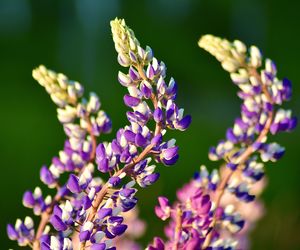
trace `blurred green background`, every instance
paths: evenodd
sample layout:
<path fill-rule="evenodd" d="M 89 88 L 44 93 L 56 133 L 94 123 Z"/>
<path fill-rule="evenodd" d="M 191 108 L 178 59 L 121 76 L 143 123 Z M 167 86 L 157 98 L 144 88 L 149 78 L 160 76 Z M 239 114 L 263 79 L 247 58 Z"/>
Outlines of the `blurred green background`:
<path fill-rule="evenodd" d="M 263 52 L 277 63 L 280 77 L 288 76 L 294 84 L 294 99 L 286 106 L 293 109 L 295 115 L 300 116 L 300 78 L 299 71 L 300 45 L 299 17 L 300 1 L 277 1 L 233 0 L 229 1 L 201 0 L 151 0 L 147 1 L 121 0 L 98 1 L 86 0 L 44 1 L 0 0 L 0 71 L 1 81 L 0 100 L 1 114 L 0 145 L 1 158 L 0 241 L 0 249 L 19 248 L 7 239 L 5 226 L 9 222 L 13 223 L 17 217 L 23 218 L 32 212 L 21 205 L 22 194 L 27 189 L 33 189 L 36 185 L 40 185 L 38 172 L 42 164 L 49 164 L 50 160 L 62 147 L 64 136 L 62 129 L 56 118 L 55 106 L 45 92 L 31 77 L 31 69 L 42 63 L 49 67 L 83 83 L 88 91 L 93 90 L 100 95 L 103 107 L 113 119 L 113 134 L 101 138 L 110 140 L 118 128 L 125 125 L 125 108 L 121 99 L 126 90 L 117 83 L 117 72 L 120 68 L 117 63 L 110 32 L 109 21 L 117 16 L 125 18 L 129 26 L 133 28 L 141 43 L 152 47 L 157 58 L 164 61 L 168 66 L 167 76 L 174 76 L 179 85 L 178 101 L 193 118 L 193 123 L 186 133 L 173 133 L 181 147 L 179 163 L 173 168 L 161 167 L 161 178 L 159 182 L 144 192 L 139 192 L 141 216 L 149 222 L 147 232 L 142 242 L 147 242 L 155 235 L 161 234 L 163 223 L 152 214 L 157 195 L 166 195 L 174 199 L 176 189 L 189 180 L 202 163 L 211 168 L 218 165 L 208 162 L 207 155 L 208 147 L 216 144 L 219 139 L 224 138 L 225 131 L 239 113 L 239 101 L 236 95 L 236 88 L 215 59 L 197 47 L 197 41 L 202 34 L 210 33 L 230 39 L 240 39 L 249 45 L 255 44 L 261 48 Z M 263 199 L 266 205 L 267 214 L 258 224 L 252 235 L 252 249 L 300 249 L 300 214 L 299 203 L 300 199 L 299 162 L 299 128 L 292 134 L 281 134 L 273 139 L 288 148 L 285 157 L 277 163 L 268 165 L 269 184 L 263 195 Z"/>

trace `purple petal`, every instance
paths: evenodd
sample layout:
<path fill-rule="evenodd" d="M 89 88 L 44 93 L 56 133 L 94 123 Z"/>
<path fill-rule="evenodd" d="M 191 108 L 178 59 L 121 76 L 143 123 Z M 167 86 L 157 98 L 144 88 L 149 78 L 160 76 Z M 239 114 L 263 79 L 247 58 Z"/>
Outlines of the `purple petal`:
<path fill-rule="evenodd" d="M 141 133 L 137 133 L 135 139 L 135 141 L 136 145 L 142 147 L 146 145 L 147 141 L 147 140 Z"/>
<path fill-rule="evenodd" d="M 165 197 L 161 196 L 159 197 L 158 198 L 159 204 L 162 209 L 166 209 L 164 208 L 169 207 L 169 200 Z"/>
<path fill-rule="evenodd" d="M 286 78 L 285 77 L 282 81 L 283 87 L 283 97 L 285 100 L 289 100 L 291 98 L 292 94 L 292 85 L 291 81 L 290 81 Z"/>
<path fill-rule="evenodd" d="M 163 240 L 158 237 L 155 237 L 153 241 L 153 244 L 150 246 L 148 246 L 149 250 L 165 250 L 165 248 Z"/>
<path fill-rule="evenodd" d="M 272 133 L 273 135 L 277 133 L 278 132 L 279 124 L 277 123 L 273 123 L 270 128 L 271 135 Z"/>
<path fill-rule="evenodd" d="M 226 166 L 232 170 L 236 170 L 239 164 L 229 163 L 228 162 Z"/>
<path fill-rule="evenodd" d="M 151 143 L 155 145 L 156 146 L 160 145 L 162 142 L 162 135 L 160 132 L 159 134 L 153 137 L 151 141 Z"/>
<path fill-rule="evenodd" d="M 134 81 L 138 81 L 140 78 L 140 76 L 138 72 L 132 67 L 130 67 L 129 71 L 129 75 L 133 82 Z"/>
<path fill-rule="evenodd" d="M 109 171 L 109 166 L 108 159 L 104 158 L 106 159 L 102 159 L 101 161 L 97 162 L 98 166 L 98 170 L 103 173 L 105 173 Z"/>
<path fill-rule="evenodd" d="M 176 155 L 176 156 L 169 160 L 165 159 L 162 160 L 165 165 L 168 166 L 174 165 L 177 161 L 179 157 L 179 155 Z"/>
<path fill-rule="evenodd" d="M 156 123 L 160 123 L 163 119 L 163 114 L 161 108 L 159 108 L 159 107 L 155 109 L 153 113 L 153 119 L 154 119 Z"/>
<path fill-rule="evenodd" d="M 119 195 L 123 197 L 130 198 L 128 197 L 132 197 L 132 194 L 135 194 L 136 190 L 132 188 L 124 188 L 120 190 Z"/>
<path fill-rule="evenodd" d="M 82 200 L 83 209 L 85 210 L 89 209 L 92 205 L 92 202 L 88 196 L 84 196 Z"/>
<path fill-rule="evenodd" d="M 73 174 L 71 174 L 68 180 L 67 184 L 67 188 L 73 193 L 80 193 L 81 191 L 80 184 L 79 186 L 79 181 L 78 177 Z"/>
<path fill-rule="evenodd" d="M 35 202 L 35 200 L 33 196 L 32 192 L 28 191 L 26 191 L 23 196 L 23 204 L 25 207 L 32 208 L 34 206 Z"/>
<path fill-rule="evenodd" d="M 162 150 L 162 157 L 167 160 L 170 160 L 175 157 L 178 153 L 178 147 L 176 146 L 173 147 L 165 149 Z"/>
<path fill-rule="evenodd" d="M 192 120 L 191 116 L 189 115 L 188 115 L 184 117 L 179 121 L 178 120 L 177 124 L 176 128 L 182 131 L 186 130 L 189 126 Z"/>
<path fill-rule="evenodd" d="M 51 243 L 41 242 L 41 250 L 51 250 L 51 248 L 49 244 Z"/>
<path fill-rule="evenodd" d="M 137 58 L 136 54 L 132 51 L 130 49 L 129 54 L 129 56 L 132 61 L 136 63 L 137 62 Z"/>
<path fill-rule="evenodd" d="M 122 148 L 119 144 L 117 140 L 115 139 L 114 139 L 111 144 L 112 149 L 114 153 L 119 154 L 121 154 L 123 149 Z"/>
<path fill-rule="evenodd" d="M 143 178 L 142 183 L 145 186 L 149 186 L 156 182 L 159 178 L 160 174 L 159 176 L 159 173 L 152 173 L 154 174 L 147 175 L 147 176 Z"/>
<path fill-rule="evenodd" d="M 278 160 L 284 155 L 285 151 L 285 149 L 284 148 L 280 148 L 277 152 L 274 153 L 273 157 L 277 160 Z"/>
<path fill-rule="evenodd" d="M 146 74 L 149 79 L 153 79 L 154 75 L 155 77 L 155 72 L 152 65 L 150 63 L 147 68 Z"/>
<path fill-rule="evenodd" d="M 160 207 L 159 206 L 155 206 L 155 212 L 156 216 L 162 220 L 165 220 L 169 218 L 169 214 L 166 214 L 164 210 Z"/>
<path fill-rule="evenodd" d="M 105 250 L 106 248 L 106 244 L 104 243 L 94 243 L 90 248 L 90 250 Z"/>
<path fill-rule="evenodd" d="M 55 205 L 53 211 L 53 215 L 55 215 L 59 217 L 63 216 L 62 215 L 62 209 L 57 205 Z"/>
<path fill-rule="evenodd" d="M 177 90 L 178 89 L 177 84 L 174 80 L 175 79 L 171 79 L 169 85 L 167 89 L 167 95 L 173 99 L 175 99 L 176 98 Z"/>
<path fill-rule="evenodd" d="M 103 143 L 101 143 L 97 146 L 96 150 L 96 154 L 97 158 L 103 159 L 102 158 L 106 157 L 106 152 L 105 147 Z"/>
<path fill-rule="evenodd" d="M 140 86 L 140 89 L 143 95 L 146 99 L 149 99 L 151 96 L 153 92 L 151 91 L 153 91 L 151 86 L 150 83 L 148 87 L 148 84 L 144 83 L 144 81 L 143 81 Z"/>
<path fill-rule="evenodd" d="M 228 130 L 227 128 L 226 136 L 227 140 L 232 141 L 230 142 L 237 143 L 238 141 L 238 140 L 234 133 L 233 134 L 233 130 L 234 129 L 230 128 Z"/>
<path fill-rule="evenodd" d="M 298 122 L 297 117 L 292 117 L 294 118 L 291 118 L 289 123 L 288 130 L 291 131 L 292 130 L 296 128 L 294 127 L 296 127 Z"/>
<path fill-rule="evenodd" d="M 8 224 L 7 227 L 7 234 L 10 240 L 17 240 L 18 238 L 18 234 L 14 227 L 10 224 Z"/>
<path fill-rule="evenodd" d="M 121 224 L 116 226 L 112 228 L 111 227 L 111 231 L 113 235 L 119 235 L 123 234 L 126 230 L 127 229 L 127 225 L 123 224 Z"/>
<path fill-rule="evenodd" d="M 57 231 L 64 231 L 68 228 L 66 224 L 61 220 L 61 218 L 56 215 L 52 215 L 50 221 L 50 222 Z"/>
<path fill-rule="evenodd" d="M 108 223 L 112 224 L 116 223 L 119 224 L 123 222 L 124 218 L 120 216 L 111 216 L 110 218 L 109 216 Z"/>
<path fill-rule="evenodd" d="M 46 166 L 43 166 L 40 171 L 40 177 L 41 181 L 47 185 L 51 185 L 51 184 L 55 183 L 55 179 L 51 172 L 49 170 Z"/>
<path fill-rule="evenodd" d="M 127 105 L 129 107 L 134 107 L 138 105 L 141 101 L 139 98 L 131 96 L 131 95 L 126 94 L 123 99 L 126 106 Z"/>
<path fill-rule="evenodd" d="M 106 217 L 111 215 L 112 213 L 112 209 L 110 208 L 101 208 L 100 210 L 99 208 L 98 214 L 98 218 L 101 219 L 102 219 Z"/>
<path fill-rule="evenodd" d="M 109 178 L 109 183 L 114 187 L 120 184 L 121 180 L 118 176 L 113 176 Z"/>
<path fill-rule="evenodd" d="M 129 150 L 128 146 L 125 150 L 124 149 L 120 156 L 120 161 L 123 163 L 129 163 L 129 162 L 132 158 L 132 156 L 129 151 Z"/>
<path fill-rule="evenodd" d="M 80 242 L 86 241 L 90 239 L 91 233 L 90 231 L 86 230 L 81 232 L 80 232 L 79 236 Z"/>
<path fill-rule="evenodd" d="M 124 133 L 124 135 L 127 141 L 130 142 L 135 142 L 135 138 L 136 134 L 130 130 L 126 130 Z"/>

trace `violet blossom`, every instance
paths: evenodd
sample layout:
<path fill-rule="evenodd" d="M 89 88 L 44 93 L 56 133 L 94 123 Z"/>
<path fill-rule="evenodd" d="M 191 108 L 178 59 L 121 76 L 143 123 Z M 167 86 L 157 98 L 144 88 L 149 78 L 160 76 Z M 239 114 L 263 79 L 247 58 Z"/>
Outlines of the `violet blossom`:
<path fill-rule="evenodd" d="M 64 147 L 52 161 L 51 166 L 41 166 L 40 179 L 49 188 L 56 190 L 56 196 L 44 195 L 40 187 L 36 187 L 33 191 L 27 190 L 23 196 L 23 206 L 33 209 L 34 214 L 41 217 L 36 228 L 32 218 L 27 216 L 24 220 L 18 219 L 14 225 L 8 223 L 7 232 L 9 238 L 18 242 L 19 246 L 28 246 L 36 250 L 84 249 L 99 250 L 130 249 L 142 249 L 134 240 L 144 234 L 145 224 L 137 216 L 137 187 L 146 188 L 156 182 L 159 178 L 158 164 L 172 167 L 177 161 L 179 149 L 174 138 L 167 140 L 164 135 L 170 130 L 186 131 L 192 120 L 176 103 L 177 85 L 173 77 L 167 81 L 165 64 L 154 57 L 152 49 L 148 46 L 142 47 L 132 30 L 126 25 L 124 19 L 116 19 L 110 22 L 118 63 L 127 69 L 118 73 L 118 82 L 129 91 L 123 98 L 125 105 L 130 109 L 126 114 L 128 123 L 125 127 L 118 129 L 115 138 L 110 142 L 96 140 L 101 134 L 111 132 L 111 121 L 105 112 L 101 110 L 100 100 L 96 94 L 92 93 L 85 99 L 82 84 L 70 80 L 64 75 L 47 69 L 42 65 L 33 71 L 33 76 L 45 89 L 57 107 L 57 116 L 64 129 L 67 138 Z M 265 162 L 275 162 L 281 158 L 285 151 L 278 143 L 267 141 L 269 135 L 291 131 L 297 126 L 297 119 L 292 116 L 292 112 L 279 107 L 291 98 L 292 89 L 290 80 L 279 80 L 274 62 L 269 59 L 263 60 L 260 50 L 253 45 L 249 49 L 239 40 L 232 42 L 210 35 L 204 35 L 199 41 L 199 46 L 215 56 L 225 70 L 229 72 L 233 82 L 239 89 L 238 96 L 242 99 L 241 114 L 235 121 L 233 126 L 227 130 L 225 138 L 209 150 L 209 159 L 213 161 L 223 160 L 219 170 L 215 169 L 209 172 L 204 165 L 195 174 L 193 179 L 177 191 L 177 199 L 172 205 L 167 197 L 159 196 L 154 212 L 163 221 L 169 221 L 165 229 L 165 238 L 155 237 L 148 246 L 148 250 L 206 249 L 210 250 L 229 249 L 249 249 L 247 236 L 263 213 L 263 205 L 258 198 L 265 186 Z M 67 176 L 66 182 L 62 176 Z"/>
<path fill-rule="evenodd" d="M 83 98 L 83 87 L 77 82 L 71 81 L 62 74 L 58 74 L 41 66 L 33 71 L 33 77 L 47 90 L 57 107 L 58 119 L 62 124 L 68 138 L 65 143 L 64 150 L 59 152 L 59 157 L 54 157 L 50 167 L 43 166 L 40 172 L 41 181 L 50 188 L 57 188 L 57 193 L 54 197 L 48 196 L 44 199 L 40 187 L 36 188 L 34 192 L 26 191 L 23 198 L 23 204 L 27 207 L 32 208 L 35 214 L 41 216 L 39 227 L 35 229 L 31 218 L 27 217 L 24 222 L 18 219 L 15 226 L 8 224 L 7 231 L 10 239 L 17 240 L 20 246 L 29 246 L 35 249 L 90 249 L 94 250 L 105 249 L 115 249 L 118 243 L 117 238 L 125 233 L 128 228 L 126 214 L 134 209 L 137 203 L 135 184 L 146 187 L 156 182 L 160 176 L 156 169 L 156 163 L 162 163 L 167 166 L 175 164 L 178 159 L 178 148 L 175 144 L 175 139 L 164 140 L 164 136 L 168 129 L 185 131 L 191 122 L 191 116 L 183 116 L 183 109 L 179 108 L 175 102 L 177 91 L 177 85 L 173 78 L 166 82 L 166 65 L 154 57 L 150 47 L 142 48 L 131 29 L 127 27 L 124 20 L 116 19 L 111 22 L 113 37 L 118 55 L 118 60 L 121 65 L 129 68 L 127 73 L 119 72 L 118 79 L 121 85 L 127 88 L 128 92 L 124 97 L 124 104 L 133 110 L 127 112 L 128 125 L 118 130 L 116 138 L 110 142 L 102 142 L 97 146 L 96 138 L 102 133 L 110 132 L 111 123 L 107 115 L 100 108 L 100 101 L 96 94 L 91 93 L 89 99 Z M 66 183 L 61 183 L 60 176 L 66 173 L 69 175 Z M 99 176 L 107 173 L 111 176 L 106 183 Z M 154 123 L 154 127 L 150 126 L 150 121 Z M 131 220 L 129 224 L 135 223 Z"/>
<path fill-rule="evenodd" d="M 278 107 L 291 98 L 291 82 L 286 79 L 281 80 L 277 78 L 277 70 L 275 64 L 269 58 L 263 62 L 261 53 L 257 47 L 251 46 L 249 50 L 242 42 L 236 40 L 232 43 L 226 40 L 210 35 L 204 35 L 199 42 L 199 46 L 205 49 L 219 60 L 225 70 L 229 72 L 232 80 L 240 89 L 238 95 L 243 101 L 241 108 L 241 117 L 236 119 L 233 127 L 228 129 L 225 140 L 220 141 L 218 145 L 209 150 L 209 159 L 215 161 L 223 159 L 225 162 L 219 171 L 213 170 L 210 174 L 203 165 L 199 172 L 195 174 L 194 179 L 177 192 L 177 200 L 174 205 L 170 205 L 167 198 L 159 197 L 159 205 L 155 209 L 156 215 L 163 220 L 170 219 L 169 225 L 165 228 L 166 241 L 156 237 L 147 249 L 151 250 L 176 249 L 247 249 L 249 245 L 247 235 L 258 219 L 262 216 L 263 210 L 261 203 L 254 198 L 261 193 L 264 186 L 264 163 L 270 161 L 275 162 L 283 156 L 285 149 L 276 143 L 267 143 L 268 134 L 274 134 L 284 131 L 290 132 L 296 127 L 297 119 L 293 117 L 290 110 L 285 110 Z"/>

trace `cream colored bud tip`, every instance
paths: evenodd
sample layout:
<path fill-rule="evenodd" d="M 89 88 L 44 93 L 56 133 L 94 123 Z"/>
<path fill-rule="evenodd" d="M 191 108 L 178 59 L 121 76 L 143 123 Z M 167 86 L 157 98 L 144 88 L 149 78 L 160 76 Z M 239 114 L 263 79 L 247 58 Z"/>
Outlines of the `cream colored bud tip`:
<path fill-rule="evenodd" d="M 126 20 L 122 19 L 115 18 L 114 20 L 110 21 L 110 23 L 112 30 L 116 30 L 121 29 L 126 26 L 125 21 Z"/>
<path fill-rule="evenodd" d="M 203 35 L 202 38 L 201 36 L 198 42 L 198 46 L 202 48 L 205 46 L 207 46 L 207 44 L 211 41 L 212 41 L 218 37 L 216 37 L 210 34 L 205 34 L 207 35 Z"/>
<path fill-rule="evenodd" d="M 34 68 L 32 72 L 37 71 L 42 72 L 40 73 L 44 73 L 47 72 L 47 68 L 43 65 L 39 65 L 38 67 Z"/>

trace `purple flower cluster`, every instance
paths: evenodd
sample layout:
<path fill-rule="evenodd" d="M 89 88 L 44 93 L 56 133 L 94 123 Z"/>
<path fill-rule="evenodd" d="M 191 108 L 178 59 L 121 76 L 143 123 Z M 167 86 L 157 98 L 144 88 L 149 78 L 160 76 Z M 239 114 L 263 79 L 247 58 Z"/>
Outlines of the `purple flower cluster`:
<path fill-rule="evenodd" d="M 118 78 L 121 85 L 127 88 L 129 93 L 124 96 L 124 103 L 133 110 L 127 112 L 127 119 L 131 124 L 118 130 L 116 138 L 109 142 L 100 143 L 96 150 L 96 162 L 99 172 L 111 174 L 108 180 L 96 193 L 96 197 L 92 203 L 92 209 L 86 208 L 87 213 L 81 227 L 79 235 L 82 249 L 88 244 L 93 248 L 97 249 L 103 246 L 103 249 L 108 249 L 107 241 L 123 234 L 127 228 L 122 214 L 133 209 L 137 202 L 135 184 L 144 187 L 151 185 L 159 179 L 159 173 L 155 172 L 156 166 L 154 162 L 161 162 L 167 165 L 172 165 L 178 160 L 178 148 L 175 144 L 175 140 L 164 141 L 163 136 L 168 129 L 186 130 L 191 121 L 190 116 L 183 116 L 183 109 L 179 109 L 175 103 L 175 99 L 177 92 L 177 86 L 172 78 L 169 84 L 165 84 L 166 71 L 165 64 L 154 58 L 150 47 L 143 49 L 134 35 L 133 31 L 126 26 L 124 20 L 115 19 L 111 22 L 113 37 L 118 55 L 118 60 L 121 65 L 129 68 L 127 74 L 119 71 Z M 79 180 L 73 177 L 72 184 L 69 182 L 75 190 L 80 189 Z M 96 234 L 102 234 L 102 238 L 95 239 Z M 154 129 L 149 125 L 150 121 L 155 123 Z"/>
<path fill-rule="evenodd" d="M 226 135 L 226 140 L 222 140 L 216 147 L 212 147 L 209 152 L 209 157 L 212 161 L 223 159 L 227 162 L 229 175 L 236 171 L 242 171 L 242 178 L 238 180 L 229 177 L 227 190 L 233 193 L 241 200 L 247 202 L 251 201 L 255 198 L 250 191 L 252 184 L 261 179 L 264 175 L 264 165 L 259 161 L 266 162 L 270 161 L 275 162 L 283 156 L 285 149 L 275 142 L 267 143 L 267 137 L 269 133 L 274 134 L 284 131 L 290 132 L 297 126 L 297 118 L 293 117 L 290 110 L 285 110 L 277 107 L 290 99 L 292 92 L 291 82 L 286 79 L 281 80 L 277 78 L 277 70 L 274 62 L 267 58 L 264 63 L 261 53 L 257 47 L 251 46 L 248 52 L 245 45 L 239 41 L 235 41 L 232 43 L 210 35 L 206 35 L 200 39 L 199 45 L 217 58 L 222 64 L 223 68 L 229 72 L 232 80 L 239 88 L 238 96 L 243 100 L 241 107 L 241 116 L 235 120 L 234 126 L 228 129 Z"/>
<path fill-rule="evenodd" d="M 169 225 L 165 229 L 165 233 L 168 239 L 165 243 L 162 239 L 156 238 L 154 241 L 153 245 L 148 246 L 148 250 L 155 249 L 200 249 L 202 244 L 209 229 L 209 227 L 212 217 L 210 212 L 212 203 L 211 203 L 209 194 L 204 194 L 203 190 L 195 182 L 191 182 L 183 187 L 183 188 L 177 191 L 177 195 L 178 201 L 172 206 L 170 206 L 168 199 L 164 197 L 159 197 L 159 206 L 155 206 L 155 212 L 158 217 L 164 220 L 171 218 Z M 159 247 L 157 244 L 159 241 Z"/>
<path fill-rule="evenodd" d="M 134 35 L 133 31 L 126 26 L 124 20 L 115 19 L 111 24 L 114 42 L 118 55 L 118 60 L 122 66 L 129 67 L 128 73 L 119 72 L 118 77 L 120 84 L 128 89 L 128 93 L 124 97 L 124 104 L 133 110 L 127 112 L 129 125 L 119 129 L 115 139 L 110 142 L 102 142 L 97 146 L 96 138 L 102 133 L 108 133 L 111 129 L 111 122 L 106 114 L 100 108 L 100 101 L 96 94 L 91 93 L 88 100 L 83 97 L 83 88 L 79 83 L 69 80 L 66 76 L 56 73 L 41 66 L 33 71 L 33 77 L 47 90 L 57 107 L 58 120 L 62 123 L 67 137 L 63 150 L 59 152 L 59 156 L 53 158 L 50 167 L 45 166 L 41 168 L 40 175 L 41 181 L 50 188 L 56 189 L 57 193 L 54 197 L 48 196 L 44 198 L 41 190 L 38 186 L 33 192 L 27 190 L 23 197 L 23 205 L 32 209 L 35 215 L 42 216 L 38 228 L 34 229 L 32 219 L 27 216 L 24 222 L 18 219 L 15 226 L 8 224 L 7 231 L 10 239 L 18 241 L 19 245 L 32 247 L 34 249 L 84 249 L 88 248 L 93 250 L 106 249 L 115 249 L 117 242 L 117 236 L 123 235 L 127 229 L 126 214 L 133 210 L 137 203 L 135 183 L 144 188 L 158 181 L 159 173 L 155 172 L 156 167 L 155 162 L 162 163 L 167 166 L 175 164 L 178 159 L 178 148 L 175 144 L 175 139 L 164 140 L 163 136 L 169 128 L 183 131 L 188 128 L 192 117 L 183 115 L 184 110 L 179 108 L 175 102 L 177 91 L 177 85 L 172 77 L 167 84 L 166 79 L 166 65 L 154 57 L 150 47 L 142 48 Z M 110 175 L 107 182 L 98 177 L 99 173 Z M 67 182 L 63 183 L 61 176 L 68 174 Z"/>
<path fill-rule="evenodd" d="M 129 91 L 123 98 L 125 104 L 130 110 L 126 113 L 129 124 L 118 130 L 114 139 L 110 142 L 97 142 L 97 136 L 111 131 L 111 121 L 104 111 L 100 110 L 101 104 L 96 94 L 91 93 L 86 100 L 83 96 L 83 87 L 77 82 L 72 81 L 62 74 L 58 74 L 41 66 L 33 71 L 33 77 L 43 86 L 57 106 L 57 116 L 64 129 L 67 138 L 64 147 L 52 161 L 51 166 L 41 166 L 40 179 L 48 188 L 55 189 L 56 194 L 43 196 L 41 188 L 37 187 L 32 191 L 26 191 L 23 196 L 23 206 L 33 209 L 34 215 L 41 216 L 36 229 L 32 218 L 18 219 L 15 225 L 8 224 L 7 231 L 9 238 L 18 242 L 19 246 L 28 246 L 36 250 L 54 250 L 89 249 L 93 250 L 142 249 L 132 240 L 144 233 L 144 223 L 137 218 L 137 186 L 145 188 L 155 183 L 159 178 L 158 163 L 168 166 L 174 165 L 178 159 L 178 147 L 175 139 L 165 139 L 165 135 L 168 130 L 186 131 L 191 122 L 191 117 L 184 114 L 184 110 L 176 105 L 177 85 L 174 79 L 166 80 L 166 67 L 164 63 L 155 58 L 150 47 L 142 48 L 133 31 L 127 27 L 124 20 L 116 19 L 110 22 L 119 64 L 128 69 L 118 73 L 118 82 Z M 263 213 L 263 206 L 257 198 L 265 186 L 264 163 L 270 161 L 275 162 L 283 156 L 285 149 L 278 144 L 267 142 L 267 137 L 283 131 L 291 131 L 297 126 L 297 120 L 290 111 L 277 107 L 291 98 L 291 83 L 286 79 L 281 80 L 277 78 L 276 65 L 269 59 L 263 60 L 259 49 L 252 45 L 249 50 L 240 40 L 232 42 L 210 35 L 200 38 L 199 46 L 208 51 L 220 61 L 224 69 L 229 72 L 232 80 L 239 88 L 238 96 L 242 99 L 241 114 L 232 127 L 227 130 L 226 138 L 210 149 L 209 158 L 213 161 L 224 160 L 219 170 L 208 171 L 203 165 L 192 180 L 177 192 L 177 199 L 172 206 L 167 197 L 158 197 L 159 205 L 155 207 L 155 213 L 162 220 L 170 219 L 165 231 L 167 241 L 156 236 L 147 250 L 182 249 L 206 249 L 210 250 L 245 249 L 249 247 L 247 236 Z"/>
<path fill-rule="evenodd" d="M 269 58 L 265 62 L 265 67 L 259 70 L 263 63 L 261 54 L 257 47 L 253 46 L 247 51 L 246 45 L 239 41 L 231 42 L 211 35 L 206 35 L 200 39 L 199 46 L 211 53 L 221 62 L 224 69 L 229 72 L 232 80 L 240 89 L 238 95 L 243 101 L 241 108 L 241 117 L 236 119 L 233 127 L 228 129 L 226 135 L 226 140 L 221 140 L 216 147 L 212 147 L 209 152 L 209 158 L 214 161 L 223 159 L 225 162 L 219 171 L 213 170 L 210 175 L 205 166 L 201 166 L 200 172 L 196 173 L 193 180 L 176 193 L 178 199 L 172 207 L 164 196 L 159 198 L 159 205 L 155 209 L 156 215 L 163 220 L 170 218 L 170 222 L 164 231 L 168 239 L 165 243 L 162 239 L 156 237 L 153 242 L 147 249 L 209 249 L 213 250 L 220 249 L 248 249 L 247 235 L 263 212 L 261 203 L 254 198 L 261 193 L 264 186 L 264 166 L 263 162 L 276 161 L 281 158 L 284 153 L 284 149 L 276 143 L 267 143 L 267 134 L 275 134 L 282 131 L 291 131 L 296 127 L 297 119 L 291 115 L 291 111 L 276 107 L 291 98 L 291 84 L 287 79 L 279 80 L 276 75 L 277 71 L 274 63 Z"/>
<path fill-rule="evenodd" d="M 36 249 L 45 245 L 54 246 L 67 244 L 69 247 L 65 249 L 70 249 L 70 243 L 62 237 L 60 238 L 50 237 L 48 224 L 51 216 L 51 222 L 59 209 L 59 204 L 67 201 L 70 191 L 62 181 L 61 176 L 66 173 L 80 173 L 81 182 L 85 182 L 89 177 L 89 173 L 87 170 L 93 168 L 93 161 L 95 157 L 96 143 L 96 138 L 102 133 L 108 133 L 111 129 L 111 122 L 108 116 L 100 108 L 101 104 L 99 99 L 95 93 L 91 93 L 88 99 L 83 97 L 84 90 L 80 83 L 70 80 L 64 75 L 47 69 L 43 66 L 40 66 L 33 71 L 33 76 L 46 90 L 51 97 L 54 103 L 58 106 L 57 111 L 57 115 L 59 120 L 63 126 L 67 138 L 65 142 L 63 150 L 59 151 L 59 156 L 53 157 L 52 164 L 48 167 L 43 165 L 40 171 L 40 178 L 42 182 L 50 188 L 58 190 L 54 198 L 49 195 L 43 198 L 41 189 L 38 187 L 32 192 L 28 190 L 24 193 L 23 200 L 24 207 L 32 208 L 35 215 L 41 215 L 41 220 L 39 226 L 36 231 L 32 226 L 29 237 L 24 240 L 24 228 L 26 223 L 21 224 L 19 219 L 14 227 L 9 223 L 8 230 L 9 237 L 18 240 L 18 244 L 29 245 Z M 29 221 L 28 217 L 24 221 Z"/>

